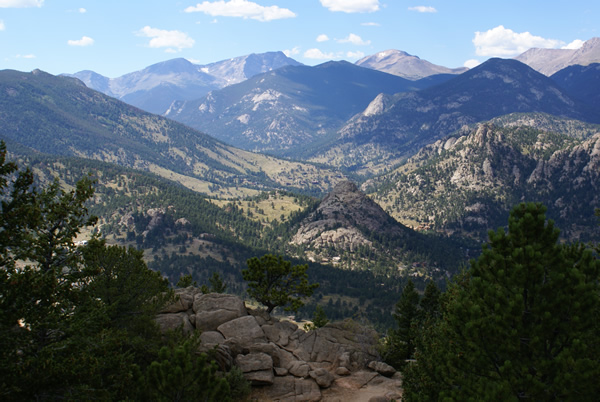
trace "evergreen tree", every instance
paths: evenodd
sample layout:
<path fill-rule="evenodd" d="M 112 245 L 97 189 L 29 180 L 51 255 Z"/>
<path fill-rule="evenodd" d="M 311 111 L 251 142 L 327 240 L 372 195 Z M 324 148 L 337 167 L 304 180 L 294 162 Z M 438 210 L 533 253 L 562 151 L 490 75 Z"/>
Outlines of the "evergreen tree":
<path fill-rule="evenodd" d="M 200 354 L 196 352 L 199 342 L 199 338 L 191 338 L 182 343 L 162 347 L 158 355 L 158 360 L 153 361 L 144 373 L 137 367 L 137 377 L 141 389 L 145 390 L 144 399 L 160 401 L 231 401 L 230 388 L 226 379 L 216 375 L 217 367 L 214 361 L 209 362 L 206 354 Z"/>
<path fill-rule="evenodd" d="M 282 259 L 284 258 L 267 254 L 260 258 L 254 257 L 247 261 L 248 269 L 243 270 L 242 273 L 244 280 L 248 281 L 248 294 L 255 299 L 267 307 L 267 312 L 271 313 L 275 307 L 282 306 L 287 311 L 296 311 L 305 304 L 300 300 L 304 297 L 310 297 L 319 284 L 309 284 L 307 272 L 308 265 L 300 265 L 292 266 L 290 262 Z"/>
<path fill-rule="evenodd" d="M 595 400 L 600 390 L 600 356 L 597 341 L 600 335 L 598 328 L 600 262 L 582 245 L 566 245 L 558 242 L 559 231 L 545 217 L 546 208 L 540 204 L 529 203 L 516 206 L 511 212 L 507 232 L 501 229 L 490 233 L 489 242 L 478 259 L 472 262 L 470 271 L 456 279 L 444 297 L 442 318 L 423 339 L 423 347 L 418 350 L 415 371 L 405 378 L 405 396 L 407 400 L 587 400 Z M 424 389 L 423 383 L 433 384 L 433 389 Z"/>
<path fill-rule="evenodd" d="M 178 288 L 185 288 L 190 286 L 194 286 L 197 287 L 198 285 L 196 281 L 193 278 L 191 274 L 184 274 L 186 275 L 181 275 L 178 281 L 175 286 Z"/>
<path fill-rule="evenodd" d="M 314 312 L 312 320 L 312 324 L 307 323 L 303 325 L 306 331 L 314 330 L 322 327 L 326 325 L 329 321 L 327 318 L 325 311 L 320 305 L 317 305 Z"/>
<path fill-rule="evenodd" d="M 76 247 L 73 240 L 83 227 L 96 221 L 88 215 L 87 203 L 93 193 L 92 181 L 87 178 L 80 180 L 71 191 L 64 191 L 56 180 L 40 190 L 33 187 L 34 177 L 30 170 L 19 171 L 14 163 L 6 163 L 6 147 L 0 141 L 0 197 L 1 201 L 0 228 L 0 399 L 8 401 L 39 400 L 137 400 L 147 393 L 135 380 L 134 363 L 144 370 L 157 356 L 162 338 L 154 321 L 156 314 L 168 297 L 166 281 L 157 273 L 147 269 L 140 251 L 118 247 L 106 247 L 103 241 L 93 239 L 84 247 Z M 207 377 L 207 389 L 212 388 L 214 377 Z"/>
<path fill-rule="evenodd" d="M 222 277 L 221 276 L 218 272 L 213 272 L 212 276 L 209 278 L 210 288 L 211 292 L 216 293 L 225 293 L 227 286 L 223 281 Z"/>
<path fill-rule="evenodd" d="M 429 281 L 424 291 L 423 296 L 419 302 L 419 321 L 421 325 L 427 320 L 434 319 L 438 317 L 440 313 L 440 301 L 441 293 L 439 289 L 433 281 Z"/>
<path fill-rule="evenodd" d="M 393 315 L 396 321 L 397 329 L 390 330 L 388 334 L 386 347 L 384 353 L 384 360 L 389 364 L 399 369 L 405 365 L 405 361 L 414 357 L 416 331 L 418 327 L 419 307 L 420 297 L 416 290 L 413 282 L 409 280 L 403 289 L 400 299 L 397 303 Z"/>

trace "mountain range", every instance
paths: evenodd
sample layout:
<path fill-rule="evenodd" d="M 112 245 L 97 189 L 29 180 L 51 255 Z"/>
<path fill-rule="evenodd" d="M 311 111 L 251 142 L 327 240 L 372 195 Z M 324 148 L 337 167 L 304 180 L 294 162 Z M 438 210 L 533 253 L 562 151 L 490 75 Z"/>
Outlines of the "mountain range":
<path fill-rule="evenodd" d="M 292 162 L 249 152 L 227 145 L 205 134 L 163 117 L 145 112 L 118 100 L 88 88 L 80 81 L 71 77 L 55 76 L 36 70 L 30 73 L 5 70 L 0 72 L 0 138 L 49 154 L 85 157 L 152 172 L 179 182 L 200 192 L 220 194 L 226 196 L 255 194 L 264 189 L 283 188 L 321 192 L 331 187 L 342 176 L 337 172 L 303 163 Z"/>
<path fill-rule="evenodd" d="M 198 65 L 182 58 L 173 59 L 152 65 L 140 71 L 132 72 L 116 78 L 105 77 L 92 71 L 81 71 L 74 74 L 64 74 L 80 79 L 89 87 L 152 113 L 162 114 L 168 109 L 172 102 L 177 100 L 181 101 L 197 99 L 202 97 L 212 90 L 223 88 L 229 85 L 241 82 L 258 74 L 289 65 L 300 65 L 302 64 L 286 56 L 281 52 L 269 52 L 261 54 L 252 54 L 212 63 L 205 65 Z"/>
<path fill-rule="evenodd" d="M 297 149 L 326 139 L 355 114 L 363 110 L 375 96 L 381 93 L 391 94 L 419 89 L 428 86 L 429 82 L 412 81 L 393 75 L 357 66 L 347 62 L 328 62 L 314 67 L 304 66 L 288 66 L 256 76 L 248 80 L 211 93 L 199 100 L 174 103 L 165 116 L 212 135 L 221 140 L 246 149 L 271 152 L 277 154 L 297 154 Z"/>
<path fill-rule="evenodd" d="M 499 116 L 517 112 L 523 113 L 540 112 L 590 122 L 600 123 L 600 113 L 590 105 L 572 97 L 554 81 L 520 62 L 506 59 L 492 59 L 441 84 L 418 91 L 400 93 L 392 96 L 380 95 L 362 112 L 353 117 L 339 132 L 335 142 L 320 150 L 311 160 L 365 172 L 366 168 L 380 170 L 398 163 L 424 146 L 467 126 Z"/>
<path fill-rule="evenodd" d="M 265 52 L 267 53 L 245 55 L 204 65 L 195 64 L 185 59 L 171 59 L 116 78 L 109 78 L 89 70 L 64 75 L 73 76 L 80 79 L 89 87 L 122 100 L 152 113 L 164 114 L 173 101 L 185 101 L 199 99 L 211 91 L 241 82 L 258 74 L 274 70 L 287 65 L 298 66 L 302 64 L 280 52 Z M 433 64 L 418 57 L 399 50 L 391 49 L 361 58 L 354 64 L 400 76 L 412 80 L 465 72 L 467 68 L 450 68 Z M 600 61 L 600 38 L 592 38 L 584 43 L 580 49 L 530 49 L 515 58 L 548 76 L 570 65 L 586 65 Z"/>

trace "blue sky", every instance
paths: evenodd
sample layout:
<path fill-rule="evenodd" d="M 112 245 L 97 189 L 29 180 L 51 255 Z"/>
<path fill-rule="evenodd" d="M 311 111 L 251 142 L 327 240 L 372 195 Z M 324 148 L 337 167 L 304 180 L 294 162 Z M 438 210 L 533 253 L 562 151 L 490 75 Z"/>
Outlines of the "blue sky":
<path fill-rule="evenodd" d="M 347 60 L 353 62 L 364 56 L 388 49 L 399 49 L 445 67 L 473 66 L 491 57 L 513 57 L 532 47 L 553 48 L 576 47 L 586 40 L 600 35 L 600 0 L 530 0 L 474 1 L 369 0 L 117 0 L 0 0 L 0 69 L 32 70 L 38 68 L 53 74 L 92 70 L 109 77 L 116 77 L 168 59 L 183 57 L 200 65 L 248 54 L 280 50 L 304 64 L 315 65 L 328 60 Z"/>

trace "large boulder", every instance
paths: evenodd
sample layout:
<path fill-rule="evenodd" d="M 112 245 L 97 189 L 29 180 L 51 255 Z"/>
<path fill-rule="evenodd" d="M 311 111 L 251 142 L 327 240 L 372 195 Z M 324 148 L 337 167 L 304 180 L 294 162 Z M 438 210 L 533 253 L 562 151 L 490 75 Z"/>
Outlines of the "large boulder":
<path fill-rule="evenodd" d="M 286 367 L 289 373 L 294 376 L 296 377 L 303 378 L 307 378 L 311 369 L 309 365 L 305 362 L 304 361 L 294 360 L 294 361 L 290 362 L 288 366 Z"/>
<path fill-rule="evenodd" d="M 318 368 L 309 372 L 309 376 L 315 380 L 318 385 L 322 388 L 329 388 L 335 379 L 335 377 L 327 370 L 323 368 Z"/>
<path fill-rule="evenodd" d="M 225 339 L 223 335 L 219 332 L 215 331 L 206 331 L 201 333 L 200 338 L 201 341 L 203 345 L 213 345 L 220 344 L 224 343 Z"/>
<path fill-rule="evenodd" d="M 163 333 L 168 331 L 177 329 L 181 327 L 184 333 L 188 334 L 194 331 L 194 328 L 190 321 L 189 316 L 184 312 L 173 314 L 160 314 L 156 316 L 155 320 L 158 325 L 160 329 Z"/>
<path fill-rule="evenodd" d="M 301 359 L 317 363 L 327 364 L 331 367 L 345 367 L 350 370 L 365 368 L 367 363 L 378 358 L 376 346 L 378 337 L 376 331 L 364 327 L 350 320 L 330 324 L 299 336 L 297 349 L 293 353 Z"/>
<path fill-rule="evenodd" d="M 224 336 L 226 340 L 235 340 L 239 344 L 246 347 L 256 343 L 267 343 L 267 339 L 264 332 L 256 320 L 254 316 L 247 315 L 247 316 L 236 318 L 218 326 L 217 330 Z"/>
<path fill-rule="evenodd" d="M 175 295 L 175 301 L 162 309 L 160 313 L 174 313 L 185 312 L 191 309 L 193 305 L 194 299 L 197 294 L 201 293 L 199 289 L 189 286 L 191 287 L 177 289 L 174 291 Z"/>
<path fill-rule="evenodd" d="M 388 377 L 392 377 L 396 372 L 396 370 L 391 366 L 383 362 L 377 361 L 373 361 L 368 364 L 368 367 L 382 375 Z"/>
<path fill-rule="evenodd" d="M 250 381 L 255 385 L 269 385 L 273 384 L 274 379 L 273 364 L 273 360 L 268 354 L 258 352 L 260 353 L 250 353 L 246 355 L 238 355 L 235 359 L 236 365 L 240 368 L 243 373 L 245 378 Z"/>
<path fill-rule="evenodd" d="M 298 329 L 297 325 L 288 321 L 281 321 L 273 324 L 267 325 L 263 325 L 262 328 L 269 340 L 283 347 L 288 346 L 289 341 L 292 336 Z"/>
<path fill-rule="evenodd" d="M 193 304 L 193 310 L 195 313 L 195 325 L 197 330 L 202 331 L 213 331 L 223 324 L 240 317 L 249 315 L 244 304 L 239 297 L 225 294 L 210 293 L 212 294 L 200 294 L 195 296 Z"/>

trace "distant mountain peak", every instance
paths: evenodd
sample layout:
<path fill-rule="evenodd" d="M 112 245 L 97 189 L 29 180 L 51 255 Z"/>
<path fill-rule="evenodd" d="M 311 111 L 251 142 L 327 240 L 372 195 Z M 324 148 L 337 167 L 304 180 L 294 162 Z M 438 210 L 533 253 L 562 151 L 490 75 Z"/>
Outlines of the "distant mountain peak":
<path fill-rule="evenodd" d="M 430 76 L 440 74 L 459 74 L 468 70 L 466 67 L 454 69 L 436 65 L 421 59 L 419 57 L 400 50 L 388 49 L 360 59 L 355 64 L 360 66 L 377 70 L 396 75 L 412 80 L 416 80 Z"/>
<path fill-rule="evenodd" d="M 382 51 L 377 53 L 373 55 L 375 58 L 380 60 L 393 56 L 398 56 L 409 57 L 413 58 L 420 59 L 418 56 L 412 55 L 404 51 L 394 49 L 390 49 L 388 50 Z M 362 59 L 366 59 L 370 56 L 368 56 Z M 356 63 L 358 64 L 361 61 L 359 60 L 360 61 Z"/>

